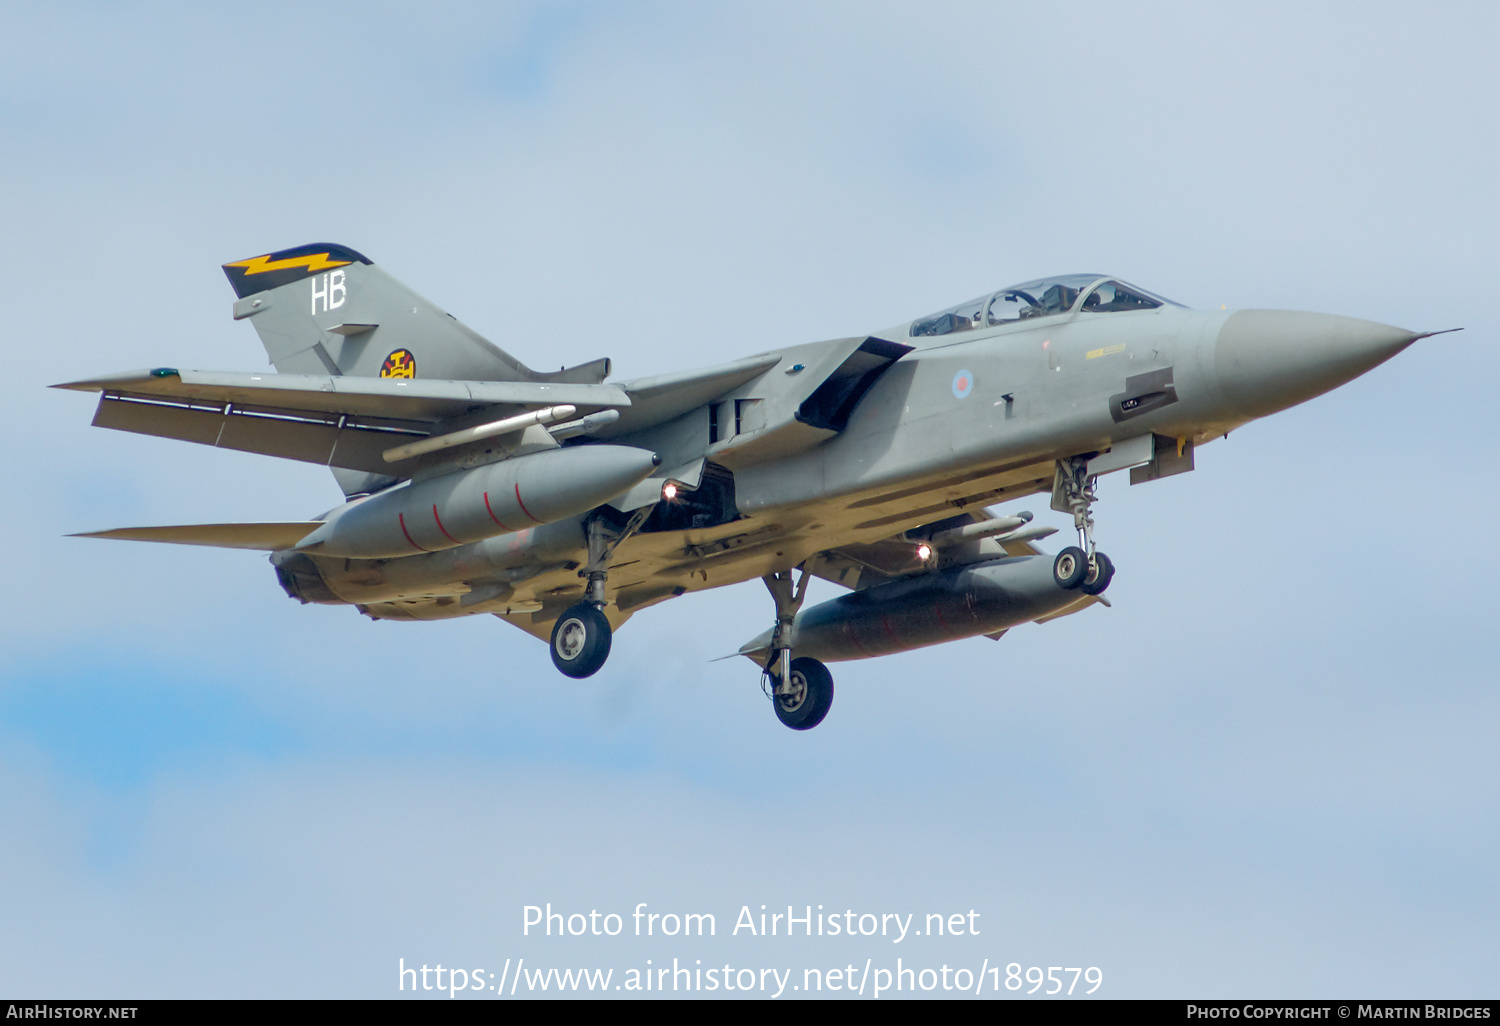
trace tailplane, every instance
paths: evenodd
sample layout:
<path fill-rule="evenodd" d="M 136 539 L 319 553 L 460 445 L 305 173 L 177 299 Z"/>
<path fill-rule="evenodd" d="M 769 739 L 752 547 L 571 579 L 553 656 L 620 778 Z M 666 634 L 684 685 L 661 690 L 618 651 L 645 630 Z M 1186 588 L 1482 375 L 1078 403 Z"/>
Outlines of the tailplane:
<path fill-rule="evenodd" d="M 71 537 L 81 537 L 158 542 L 268 551 L 291 549 L 300 541 L 322 525 L 321 521 L 306 522 L 214 524 L 127 528 L 76 534 Z"/>

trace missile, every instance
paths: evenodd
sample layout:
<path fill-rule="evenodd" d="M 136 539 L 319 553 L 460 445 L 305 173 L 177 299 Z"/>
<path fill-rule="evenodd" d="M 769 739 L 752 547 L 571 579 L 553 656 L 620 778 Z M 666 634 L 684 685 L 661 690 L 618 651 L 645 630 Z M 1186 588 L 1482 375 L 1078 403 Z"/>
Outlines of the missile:
<path fill-rule="evenodd" d="M 853 592 L 802 611 L 794 623 L 793 654 L 830 662 L 869 658 L 997 632 L 1060 612 L 1089 597 L 1057 586 L 1050 554 L 1003 558 L 915 576 Z M 739 653 L 763 665 L 769 653 L 770 630 L 740 648 Z"/>
<path fill-rule="evenodd" d="M 565 519 L 596 507 L 645 479 L 661 462 L 655 453 L 635 447 L 599 444 L 547 450 L 400 485 L 335 510 L 324 523 L 295 546 L 298 550 L 323 555 L 353 558 L 392 558 L 442 550 L 487 538 Z"/>
<path fill-rule="evenodd" d="M 551 426 L 547 429 L 555 440 L 562 440 L 590 433 L 619 420 L 620 412 L 616 408 L 600 411 L 576 420 Z"/>
<path fill-rule="evenodd" d="M 385 462 L 396 462 L 416 456 L 452 448 L 475 441 L 504 434 L 520 432 L 533 425 L 546 425 L 572 416 L 577 411 L 573 405 L 561 405 L 554 407 L 536 410 L 451 433 L 427 438 L 417 442 L 386 449 L 382 455 Z"/>
<path fill-rule="evenodd" d="M 1057 533 L 1057 528 L 1039 524 L 1030 524 L 993 536 L 993 540 L 1003 546 L 1013 543 L 1027 542 L 1045 538 Z"/>
<path fill-rule="evenodd" d="M 929 540 L 933 547 L 940 548 L 1002 535 L 1007 535 L 1030 522 L 1033 518 L 1029 511 L 1015 516 L 1000 517 L 936 532 Z"/>

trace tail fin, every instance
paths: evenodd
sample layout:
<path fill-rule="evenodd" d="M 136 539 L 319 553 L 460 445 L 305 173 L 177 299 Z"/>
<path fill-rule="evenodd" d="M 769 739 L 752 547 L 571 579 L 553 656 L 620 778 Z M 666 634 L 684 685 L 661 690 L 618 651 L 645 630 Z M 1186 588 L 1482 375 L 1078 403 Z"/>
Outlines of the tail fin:
<path fill-rule="evenodd" d="M 549 373 L 535 372 L 388 275 L 356 250 L 320 242 L 224 264 L 223 269 L 237 295 L 233 317 L 251 320 L 275 368 L 282 373 L 488 381 L 524 381 L 599 384 L 611 373 L 608 358 Z M 396 478 L 334 467 L 333 473 L 347 497 L 387 487 Z"/>
<path fill-rule="evenodd" d="M 551 381 L 595 384 L 609 375 L 607 358 L 549 374 L 533 371 L 382 271 L 363 255 L 347 247 L 321 243 L 297 247 L 222 265 L 239 299 L 234 306 L 234 319 L 250 319 L 278 372 L 316 374 L 494 381 Z"/>

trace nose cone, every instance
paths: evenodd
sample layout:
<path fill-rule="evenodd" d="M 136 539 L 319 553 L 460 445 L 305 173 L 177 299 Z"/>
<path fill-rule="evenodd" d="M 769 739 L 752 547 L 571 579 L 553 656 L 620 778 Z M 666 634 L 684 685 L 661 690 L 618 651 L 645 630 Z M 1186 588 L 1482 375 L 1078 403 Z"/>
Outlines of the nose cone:
<path fill-rule="evenodd" d="M 1268 310 L 1244 310 L 1233 313 L 1221 328 L 1215 347 L 1215 368 L 1221 392 L 1238 413 L 1252 417 L 1264 416 L 1300 403 L 1346 383 L 1392 357 L 1424 335 L 1371 321 L 1323 314 Z"/>

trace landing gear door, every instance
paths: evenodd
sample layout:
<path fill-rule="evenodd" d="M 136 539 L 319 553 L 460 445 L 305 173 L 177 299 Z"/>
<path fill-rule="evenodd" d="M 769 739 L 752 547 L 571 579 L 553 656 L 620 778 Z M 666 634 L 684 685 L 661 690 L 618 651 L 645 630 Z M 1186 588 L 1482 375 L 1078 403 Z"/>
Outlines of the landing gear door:
<path fill-rule="evenodd" d="M 1130 484 L 1134 485 L 1192 471 L 1195 465 L 1192 439 L 1153 435 L 1153 456 L 1150 462 L 1133 468 L 1130 473 Z"/>

